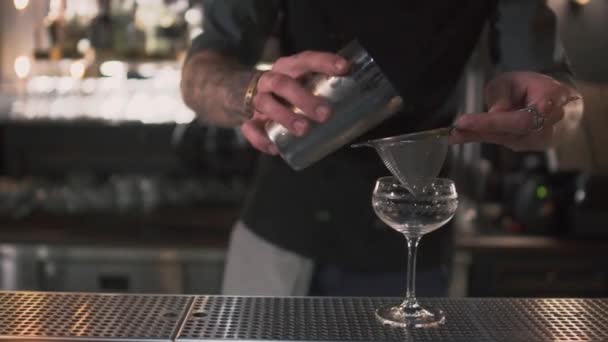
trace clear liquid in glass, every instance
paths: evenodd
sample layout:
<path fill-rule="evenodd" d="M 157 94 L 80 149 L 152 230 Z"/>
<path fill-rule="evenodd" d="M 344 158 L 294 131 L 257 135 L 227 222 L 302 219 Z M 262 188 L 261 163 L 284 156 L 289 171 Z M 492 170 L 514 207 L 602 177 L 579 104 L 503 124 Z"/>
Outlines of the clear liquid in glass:
<path fill-rule="evenodd" d="M 429 233 L 439 228 L 448 222 L 453 216 L 456 210 L 458 204 L 456 198 L 430 198 L 423 200 L 417 200 L 416 197 L 412 198 L 391 198 L 391 196 L 386 194 L 374 195 L 372 204 L 375 211 L 379 218 L 390 227 L 407 236 L 416 237 Z"/>

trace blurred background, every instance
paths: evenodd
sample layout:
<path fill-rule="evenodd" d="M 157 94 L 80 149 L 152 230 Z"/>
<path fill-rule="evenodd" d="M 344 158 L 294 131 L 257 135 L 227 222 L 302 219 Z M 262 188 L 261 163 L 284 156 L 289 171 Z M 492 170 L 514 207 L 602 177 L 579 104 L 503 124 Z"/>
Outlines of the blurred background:
<path fill-rule="evenodd" d="M 197 0 L 0 0 L 0 290 L 92 291 L 214 294 L 219 292 L 228 237 L 247 191 L 257 155 L 236 130 L 208 127 L 194 121 L 194 114 L 182 103 L 179 91 L 180 69 L 192 38 L 203 33 L 204 7 Z M 494 146 L 472 144 L 452 147 L 453 175 L 463 196 L 455 226 L 450 296 L 608 296 L 608 205 L 602 196 L 608 193 L 608 153 L 602 149 L 608 145 L 608 75 L 608 0 L 549 0 L 558 17 L 561 34 L 586 102 L 586 113 L 578 135 L 558 149 L 542 153 L 516 153 Z M 489 74 L 483 38 L 463 77 L 462 113 L 482 110 L 483 85 Z M 260 69 L 269 68 L 276 47 L 271 38 Z"/>

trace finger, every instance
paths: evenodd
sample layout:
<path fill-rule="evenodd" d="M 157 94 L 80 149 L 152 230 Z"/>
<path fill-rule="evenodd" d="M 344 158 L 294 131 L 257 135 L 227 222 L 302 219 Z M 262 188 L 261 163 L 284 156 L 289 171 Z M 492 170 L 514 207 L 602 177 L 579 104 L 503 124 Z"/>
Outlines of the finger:
<path fill-rule="evenodd" d="M 279 123 L 289 130 L 292 133 L 298 136 L 302 136 L 308 131 L 309 125 L 308 121 L 306 120 L 304 116 L 295 114 L 285 106 L 282 104 L 268 92 L 263 92 L 258 94 L 254 98 L 254 102 L 255 108 L 269 118 Z"/>
<path fill-rule="evenodd" d="M 572 101 L 573 97 L 567 89 L 561 88 L 546 96 L 544 100 L 537 101 L 537 107 L 538 111 L 544 115 L 547 123 L 552 125 L 562 120 L 565 114 L 564 107 L 568 102 Z"/>
<path fill-rule="evenodd" d="M 453 129 L 448 138 L 448 141 L 450 145 L 458 144 L 462 144 L 466 143 L 471 142 L 473 141 L 470 136 L 466 135 L 465 136 L 465 132 L 458 129 Z"/>
<path fill-rule="evenodd" d="M 544 116 L 545 120 L 545 125 L 553 125 L 561 121 L 564 117 L 564 110 L 562 106 L 556 105 L 556 102 L 553 100 L 547 100 L 542 102 L 542 104 L 538 106 L 538 110 L 540 114 Z"/>
<path fill-rule="evenodd" d="M 271 72 L 263 75 L 259 81 L 258 88 L 258 92 L 269 92 L 277 95 L 298 109 L 309 117 L 317 121 L 322 122 L 328 119 L 331 110 L 328 104 L 321 98 L 315 96 L 307 90 L 298 82 L 294 79 L 288 76 L 279 73 Z M 264 112 L 268 115 L 270 113 Z"/>
<path fill-rule="evenodd" d="M 504 134 L 514 134 L 519 135 L 526 134 L 535 128 L 534 114 L 526 111 L 513 111 L 511 112 L 477 113 L 461 115 L 455 124 L 458 129 L 479 133 Z"/>
<path fill-rule="evenodd" d="M 255 109 L 253 118 L 258 120 L 261 121 L 268 121 L 270 120 L 266 115 L 261 112 Z"/>
<path fill-rule="evenodd" d="M 507 134 L 499 134 L 481 133 L 458 130 L 454 130 L 451 135 L 449 141 L 450 144 L 461 144 L 470 142 L 489 143 L 503 146 L 515 151 L 542 151 L 551 145 L 551 134 L 550 130 L 546 130 L 538 135 L 530 136 L 526 136 Z"/>
<path fill-rule="evenodd" d="M 262 121 L 251 120 L 246 122 L 241 126 L 241 130 L 244 136 L 250 143 L 253 147 L 262 152 L 268 154 L 275 155 L 279 153 L 276 147 L 270 140 L 267 136 L 263 128 Z"/>
<path fill-rule="evenodd" d="M 320 73 L 332 76 L 338 76 L 346 74 L 349 70 L 349 64 L 347 60 L 340 56 L 332 53 L 312 51 L 303 51 L 305 52 L 290 56 L 281 58 L 274 63 L 273 70 L 290 76 L 293 78 L 298 78 L 306 74 L 313 73 Z"/>
<path fill-rule="evenodd" d="M 448 138 L 449 144 L 462 144 L 472 142 L 480 142 L 479 134 L 475 132 L 467 131 L 459 129 L 453 129 Z"/>
<path fill-rule="evenodd" d="M 513 96 L 512 87 L 510 82 L 505 79 L 501 78 L 491 82 L 486 88 L 485 91 L 486 102 L 490 112 L 497 112 L 508 111 L 514 109 Z"/>
<path fill-rule="evenodd" d="M 511 147 L 520 140 L 521 140 L 521 136 L 516 136 L 508 134 L 499 134 L 481 133 L 457 129 L 453 131 L 449 138 L 449 144 L 460 144 L 474 142 L 486 143 L 495 144 Z"/>

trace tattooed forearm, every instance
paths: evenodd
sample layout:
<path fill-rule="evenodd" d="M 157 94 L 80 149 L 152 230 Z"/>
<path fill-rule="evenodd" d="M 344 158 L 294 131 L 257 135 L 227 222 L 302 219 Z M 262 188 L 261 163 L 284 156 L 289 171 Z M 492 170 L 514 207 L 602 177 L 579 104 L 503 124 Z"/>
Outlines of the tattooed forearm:
<path fill-rule="evenodd" d="M 243 122 L 245 115 L 244 98 L 247 86 L 253 76 L 254 70 L 246 68 L 235 61 L 215 52 L 207 51 L 192 56 L 183 68 L 181 86 L 182 95 L 187 106 L 197 113 L 198 118 L 220 126 L 237 126 Z"/>

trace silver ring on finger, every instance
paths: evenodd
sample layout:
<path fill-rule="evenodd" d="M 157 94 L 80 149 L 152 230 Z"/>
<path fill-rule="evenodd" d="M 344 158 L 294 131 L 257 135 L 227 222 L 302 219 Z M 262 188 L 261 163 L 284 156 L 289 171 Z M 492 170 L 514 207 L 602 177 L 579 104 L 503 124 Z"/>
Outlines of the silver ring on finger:
<path fill-rule="evenodd" d="M 544 128 L 545 123 L 546 119 L 544 114 L 540 113 L 535 107 L 531 107 L 527 110 L 532 114 L 532 124 L 531 131 L 534 132 L 539 132 L 543 130 Z"/>

